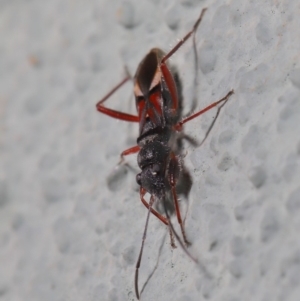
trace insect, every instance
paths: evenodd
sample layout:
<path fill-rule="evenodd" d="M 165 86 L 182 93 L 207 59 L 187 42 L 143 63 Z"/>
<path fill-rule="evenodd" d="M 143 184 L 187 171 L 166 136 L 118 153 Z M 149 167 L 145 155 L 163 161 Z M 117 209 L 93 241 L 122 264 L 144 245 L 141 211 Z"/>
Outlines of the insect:
<path fill-rule="evenodd" d="M 154 48 L 147 54 L 139 65 L 133 79 L 137 116 L 107 108 L 103 104 L 110 96 L 131 78 L 129 74 L 115 87 L 97 103 L 96 107 L 98 111 L 111 117 L 126 121 L 139 123 L 139 135 L 136 145 L 126 150 L 121 153 L 121 162 L 127 155 L 138 153 L 137 161 L 141 171 L 136 177 L 136 181 L 140 187 L 140 200 L 148 210 L 139 256 L 136 264 L 135 281 L 135 292 L 138 300 L 140 296 L 138 285 L 138 278 L 150 214 L 154 215 L 169 228 L 172 247 L 175 247 L 174 235 L 185 250 L 189 243 L 186 236 L 179 206 L 177 191 L 181 171 L 180 162 L 180 150 L 177 143 L 184 124 L 192 120 L 211 109 L 219 105 L 217 117 L 222 107 L 233 93 L 233 89 L 224 97 L 201 110 L 185 118 L 181 117 L 182 106 L 177 75 L 168 64 L 168 60 L 196 31 L 207 9 L 203 9 L 192 30 L 188 33 L 166 54 L 158 48 Z M 172 199 L 181 231 L 184 245 L 172 226 L 166 204 L 166 199 Z M 162 214 L 153 206 L 158 203 L 162 203 L 166 214 Z M 216 119 L 215 117 L 205 136 L 204 141 L 209 133 Z M 151 196 L 148 202 L 145 197 L 147 193 Z"/>

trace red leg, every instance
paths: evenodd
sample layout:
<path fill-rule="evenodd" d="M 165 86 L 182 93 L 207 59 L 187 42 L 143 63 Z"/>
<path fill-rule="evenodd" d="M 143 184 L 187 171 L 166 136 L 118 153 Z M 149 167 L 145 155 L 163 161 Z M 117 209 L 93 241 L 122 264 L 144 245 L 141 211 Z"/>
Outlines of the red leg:
<path fill-rule="evenodd" d="M 171 189 L 174 203 L 178 222 L 180 226 L 183 238 L 184 241 L 187 246 L 191 244 L 187 240 L 186 236 L 183 223 L 181 216 L 176 189 L 176 179 L 179 173 L 179 166 L 178 161 L 174 153 L 172 153 L 171 158 L 169 165 L 169 182 L 171 186 Z"/>
<path fill-rule="evenodd" d="M 136 153 L 140 150 L 140 148 L 137 144 L 137 146 L 135 146 L 125 150 L 121 153 L 121 157 L 125 157 L 124 156 Z"/>
<path fill-rule="evenodd" d="M 110 96 L 114 93 L 131 78 L 128 74 L 127 77 L 123 80 L 106 95 L 96 104 L 96 107 L 98 111 L 107 115 L 111 117 L 126 121 L 133 122 L 139 122 L 139 117 L 125 113 L 117 111 L 104 107 L 103 104 Z"/>
<path fill-rule="evenodd" d="M 205 9 L 202 9 L 201 13 L 198 19 L 194 25 L 192 30 L 186 34 L 184 38 L 179 41 L 171 51 L 164 56 L 161 62 L 162 64 L 164 63 L 184 44 L 197 29 L 202 19 L 204 14 L 207 9 L 208 8 L 203 8 Z"/>
<path fill-rule="evenodd" d="M 201 21 L 204 14 L 207 9 L 205 7 L 201 12 L 201 13 L 198 19 L 194 25 L 192 30 L 186 34 L 184 38 L 178 42 L 172 50 L 170 51 L 162 58 L 160 67 L 163 74 L 163 76 L 169 89 L 173 103 L 173 109 L 176 110 L 178 106 L 178 100 L 177 96 L 176 85 L 172 76 L 166 64 L 166 61 L 184 44 L 191 36 L 197 29 Z"/>
<path fill-rule="evenodd" d="M 153 215 L 154 215 L 161 221 L 166 225 L 169 226 L 170 243 L 171 243 L 172 248 L 176 248 L 176 246 L 173 233 L 171 228 L 170 228 L 168 219 L 159 213 L 154 209 L 151 206 L 150 210 Z M 146 201 L 143 196 L 145 195 L 146 191 L 144 188 L 141 188 L 140 191 L 140 197 L 142 202 L 149 211 L 149 205 Z"/>
<path fill-rule="evenodd" d="M 131 155 L 129 154 L 134 154 L 138 152 L 139 152 L 140 148 L 138 145 L 133 147 L 132 147 L 123 151 L 120 156 L 121 158 L 119 163 L 117 164 L 119 165 L 123 163 L 124 161 L 124 156 Z"/>
<path fill-rule="evenodd" d="M 150 211 L 153 215 L 154 215 L 161 221 L 166 225 L 168 226 L 169 223 L 168 222 L 167 218 L 166 218 L 160 214 L 154 209 L 151 206 Z M 145 193 L 146 195 L 146 190 L 144 188 L 140 188 L 140 198 L 142 202 L 149 211 L 149 205 L 144 198 Z"/>
<path fill-rule="evenodd" d="M 215 102 L 211 104 L 205 108 L 194 114 L 184 119 L 175 125 L 175 130 L 180 131 L 182 130 L 182 126 L 187 122 L 201 115 L 211 109 L 215 107 L 219 104 L 223 102 L 226 103 L 228 99 L 234 92 L 234 90 L 231 90 L 227 95 L 218 101 Z"/>

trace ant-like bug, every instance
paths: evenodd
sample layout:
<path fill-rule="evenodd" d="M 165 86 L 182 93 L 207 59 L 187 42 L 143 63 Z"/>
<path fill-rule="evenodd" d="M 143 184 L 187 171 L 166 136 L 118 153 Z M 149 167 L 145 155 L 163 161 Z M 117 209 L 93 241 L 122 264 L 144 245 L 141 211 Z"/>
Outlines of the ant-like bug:
<path fill-rule="evenodd" d="M 169 228 L 172 247 L 175 247 L 173 234 L 189 256 L 189 254 L 172 226 L 166 206 L 166 201 L 169 197 L 173 200 L 178 222 L 180 226 L 184 243 L 187 247 L 189 243 L 186 237 L 180 211 L 176 189 L 181 170 L 177 142 L 179 138 L 178 134 L 185 123 L 199 116 L 217 105 L 222 104 L 218 109 L 216 117 L 209 128 L 201 144 L 204 142 L 212 128 L 220 110 L 234 92 L 232 90 L 224 97 L 188 117 L 181 119 L 181 109 L 180 96 L 177 89 L 178 83 L 178 75 L 168 66 L 167 61 L 196 31 L 206 10 L 203 9 L 192 30 L 186 34 L 184 38 L 178 42 L 173 49 L 166 54 L 161 50 L 157 48 L 152 49 L 145 57 L 139 65 L 134 78 L 134 92 L 138 114 L 137 116 L 117 111 L 104 107 L 103 103 L 117 90 L 131 78 L 129 74 L 96 105 L 98 111 L 111 117 L 126 121 L 139 123 L 139 136 L 137 140 L 137 145 L 126 150 L 121 153 L 121 163 L 126 155 L 138 153 L 137 162 L 142 171 L 135 177 L 140 189 L 140 199 L 148 210 L 139 257 L 136 264 L 135 281 L 135 292 L 138 300 L 140 296 L 138 286 L 138 273 L 141 262 L 150 214 L 154 215 Z M 153 208 L 154 204 L 162 201 L 165 211 L 165 217 Z M 146 201 L 144 197 L 146 193 L 150 193 L 150 202 Z"/>

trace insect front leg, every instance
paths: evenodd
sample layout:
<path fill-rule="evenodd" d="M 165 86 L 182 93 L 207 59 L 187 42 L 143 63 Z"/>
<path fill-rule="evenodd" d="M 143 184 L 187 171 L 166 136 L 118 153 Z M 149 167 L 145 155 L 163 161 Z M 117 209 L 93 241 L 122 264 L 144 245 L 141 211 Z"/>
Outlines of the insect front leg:
<path fill-rule="evenodd" d="M 177 158 L 173 152 L 171 155 L 170 163 L 169 161 L 168 177 L 171 188 L 173 200 L 174 202 L 176 213 L 178 222 L 180 226 L 184 242 L 188 247 L 191 243 L 188 241 L 185 233 L 184 226 L 181 216 L 178 200 L 176 189 L 176 181 L 178 177 L 180 170 L 179 163 Z"/>
<path fill-rule="evenodd" d="M 151 213 L 155 216 L 169 228 L 170 242 L 172 248 L 176 248 L 176 246 L 174 236 L 171 228 L 170 228 L 168 219 L 159 213 L 154 209 L 151 207 L 150 209 Z M 140 190 L 140 198 L 142 202 L 149 211 L 149 205 L 145 199 L 144 198 L 145 193 L 146 195 L 146 191 L 145 189 L 141 187 Z"/>
<path fill-rule="evenodd" d="M 130 148 L 123 151 L 120 156 L 120 161 L 117 166 L 122 164 L 124 161 L 125 160 L 124 157 L 131 154 L 135 154 L 135 153 L 139 152 L 140 148 L 137 144 L 136 146 Z"/>
<path fill-rule="evenodd" d="M 169 224 L 167 218 L 162 215 L 155 210 L 156 209 L 150 208 L 151 213 L 154 215 L 162 222 L 166 225 L 168 226 Z M 145 193 L 146 195 L 146 191 L 145 189 L 141 187 L 140 190 L 140 198 L 142 202 L 145 206 L 148 210 L 149 209 L 149 205 L 145 199 L 144 198 Z"/>

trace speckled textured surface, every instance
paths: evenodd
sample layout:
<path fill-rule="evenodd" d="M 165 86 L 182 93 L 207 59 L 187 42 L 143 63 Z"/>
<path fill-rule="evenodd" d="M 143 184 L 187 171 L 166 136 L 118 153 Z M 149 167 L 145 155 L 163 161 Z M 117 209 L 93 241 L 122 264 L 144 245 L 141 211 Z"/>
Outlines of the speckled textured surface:
<path fill-rule="evenodd" d="M 140 246 L 147 211 L 139 201 L 134 173 L 124 171 L 117 181 L 106 184 L 122 150 L 134 145 L 137 133 L 137 126 L 114 120 L 96 112 L 95 103 L 124 76 L 123 68 L 126 63 L 132 74 L 145 54 L 154 46 L 168 50 L 190 29 L 203 7 L 209 8 L 197 33 L 199 60 L 198 109 L 220 98 L 234 87 L 235 94 L 223 109 L 210 137 L 201 148 L 186 145 L 185 164 L 189 167 L 194 183 L 190 194 L 186 226 L 186 232 L 192 244 L 190 251 L 205 267 L 209 276 L 194 264 L 179 248 L 172 250 L 167 239 L 164 243 L 157 270 L 142 294 L 142 300 L 226 300 L 274 300 L 294 301 L 300 299 L 300 137 L 299 133 L 300 123 L 300 5 L 298 0 L 272 1 L 200 1 L 184 0 L 176 2 L 154 0 L 140 1 L 4 1 L 0 1 L 0 231 L 0 300 L 61 301 L 135 300 L 133 285 L 134 268 Z M 151 218 L 140 276 L 141 287 L 154 267 L 166 229 L 155 218 Z M 190 109 L 194 69 L 191 43 L 187 43 L 170 61 L 179 69 L 183 83 L 186 111 Z M 185 132 L 201 140 L 215 112 L 210 112 L 186 125 Z M 111 107 L 134 112 L 131 88 L 129 84 L 111 100 Z M 128 160 L 134 167 L 135 156 Z M 182 206 L 185 212 L 187 203 L 183 201 Z"/>

